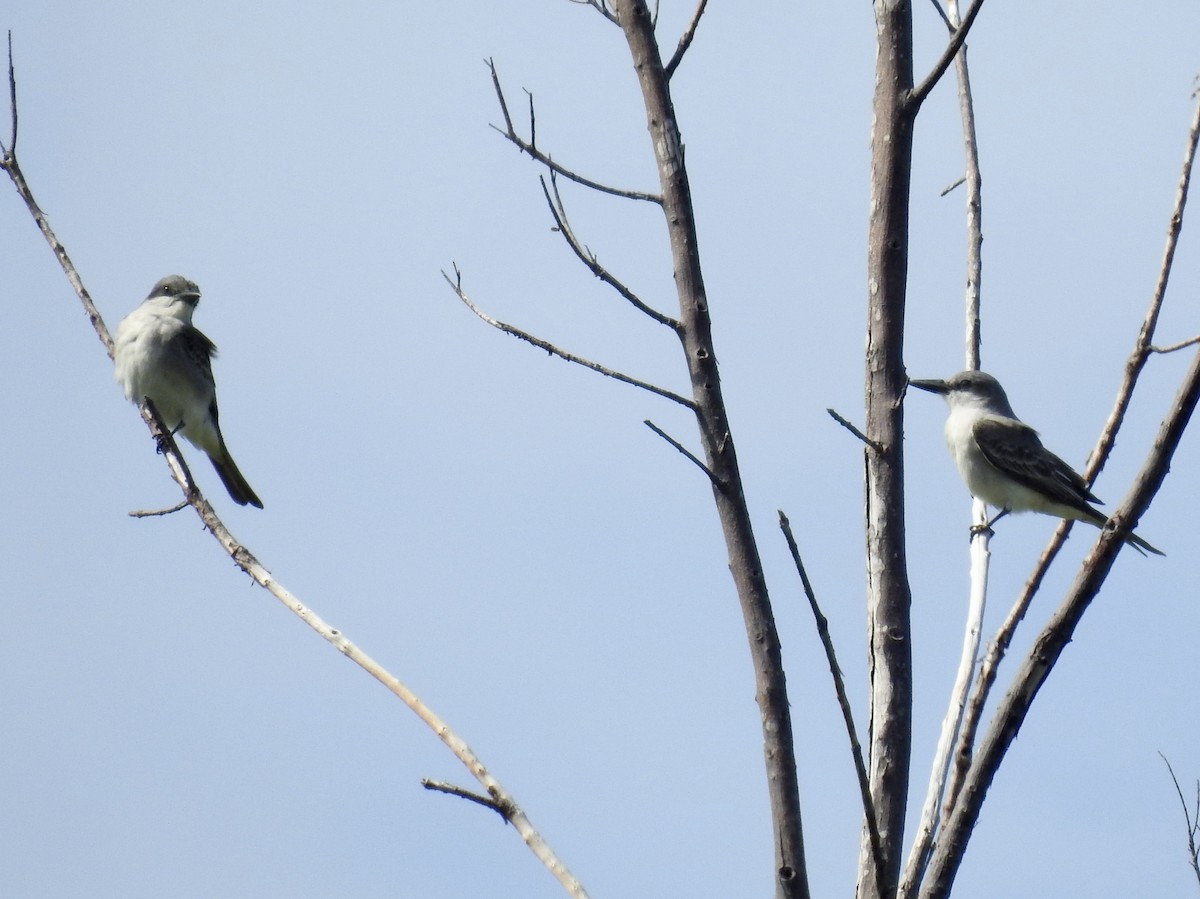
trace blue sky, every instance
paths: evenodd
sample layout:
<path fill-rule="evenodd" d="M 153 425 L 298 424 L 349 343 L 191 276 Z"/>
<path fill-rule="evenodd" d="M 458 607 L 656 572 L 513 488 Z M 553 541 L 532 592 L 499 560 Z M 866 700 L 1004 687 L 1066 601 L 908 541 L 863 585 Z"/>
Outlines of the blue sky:
<path fill-rule="evenodd" d="M 483 59 L 494 58 L 516 114 L 534 92 L 539 146 L 595 179 L 642 190 L 658 187 L 635 79 L 618 29 L 567 0 L 531 4 L 90 4 L 47 1 L 11 9 L 21 103 L 20 161 L 111 329 L 168 272 L 195 279 L 205 293 L 195 321 L 221 348 L 216 368 L 225 438 L 267 509 L 236 508 L 193 452 L 194 472 L 231 529 L 286 586 L 414 689 L 472 745 L 595 897 L 764 895 L 770 888 L 771 845 L 752 672 L 709 489 L 701 474 L 641 424 L 648 417 L 694 449 L 694 426 L 680 408 L 523 347 L 471 317 L 440 278 L 454 261 L 481 307 L 568 349 L 676 390 L 687 388 L 676 341 L 586 274 L 551 228 L 534 167 L 487 125 L 501 120 Z M 0 894 L 15 896 L 557 897 L 560 888 L 491 812 L 420 789 L 422 776 L 470 785 L 469 776 L 409 712 L 239 573 L 189 514 L 132 521 L 127 510 L 173 504 L 178 494 L 47 247 L 11 188 L 0 201 L 4 449 L 0 597 L 9 637 L 0 664 L 6 759 L 0 775 Z M 824 409 L 860 420 L 873 25 L 869 4 L 779 4 L 777 13 L 714 2 L 674 82 L 726 395 L 789 667 L 813 893 L 844 895 L 853 883 L 860 804 L 824 661 L 774 516 L 787 511 L 834 633 L 860 722 L 865 720 L 861 452 Z M 1144 12 L 1078 3 L 989 3 L 970 43 L 984 177 L 984 366 L 1004 381 L 1015 408 L 1064 459 L 1081 466 L 1102 425 L 1154 285 L 1190 116 L 1200 10 L 1175 0 Z M 1190 783 L 1200 774 L 1195 662 L 1199 623 L 1190 501 L 1197 491 L 1197 441 L 1189 435 L 1140 531 L 1167 559 L 1125 553 L 1037 702 L 992 790 L 957 884 L 961 895 L 1193 896 L 1178 802 L 1157 751 Z M 970 503 L 942 443 L 943 403 L 921 394 L 908 403 L 908 518 L 916 674 L 914 783 L 923 785 L 962 637 Z M 963 194 L 938 195 L 963 169 L 956 96 L 949 80 L 933 93 L 917 125 L 906 364 L 915 377 L 942 377 L 962 368 Z M 675 297 L 657 209 L 563 188 L 574 228 L 646 301 L 671 312 Z M 1156 358 L 1097 494 L 1117 503 L 1150 442 L 1188 360 Z M 988 632 L 1001 620 L 1054 524 L 1028 515 L 1003 522 L 994 541 Z M 1163 344 L 1200 332 L 1193 297 L 1200 254 L 1188 223 L 1159 335 Z M 1030 614 L 1044 621 L 1096 534 L 1078 529 Z M 935 59 L 945 32 L 930 6 L 916 4 L 918 72 Z M 671 47 L 692 6 L 664 1 L 660 30 Z"/>

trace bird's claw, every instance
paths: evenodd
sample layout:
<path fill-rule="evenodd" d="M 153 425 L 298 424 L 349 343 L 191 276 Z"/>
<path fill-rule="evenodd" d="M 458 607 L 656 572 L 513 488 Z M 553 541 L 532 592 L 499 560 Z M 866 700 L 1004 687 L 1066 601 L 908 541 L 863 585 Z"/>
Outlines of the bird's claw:
<path fill-rule="evenodd" d="M 971 540 L 978 536 L 984 536 L 990 539 L 995 534 L 991 526 L 991 522 L 972 525 L 969 530 Z"/>

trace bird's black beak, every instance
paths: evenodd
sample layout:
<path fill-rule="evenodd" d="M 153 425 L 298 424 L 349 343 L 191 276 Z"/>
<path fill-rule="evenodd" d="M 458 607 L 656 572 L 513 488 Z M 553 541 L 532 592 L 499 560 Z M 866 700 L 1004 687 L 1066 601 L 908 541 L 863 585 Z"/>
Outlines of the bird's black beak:
<path fill-rule="evenodd" d="M 949 391 L 949 387 L 945 381 L 940 379 L 922 380 L 913 380 L 909 379 L 909 385 L 926 391 L 942 395 L 946 395 Z"/>

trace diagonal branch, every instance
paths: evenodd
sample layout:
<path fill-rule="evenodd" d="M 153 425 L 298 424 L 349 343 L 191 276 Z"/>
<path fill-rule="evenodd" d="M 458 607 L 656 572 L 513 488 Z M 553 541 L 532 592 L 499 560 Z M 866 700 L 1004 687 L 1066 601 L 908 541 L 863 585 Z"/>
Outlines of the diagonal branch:
<path fill-rule="evenodd" d="M 510 809 L 499 802 L 491 798 L 443 781 L 435 781 L 424 777 L 420 783 L 429 791 L 438 792 L 459 797 L 495 811 L 506 823 L 510 823 Z"/>
<path fill-rule="evenodd" d="M 681 36 L 677 47 L 671 59 L 664 67 L 664 73 L 668 79 L 672 78 L 687 51 L 690 47 L 700 20 L 705 11 L 707 4 L 707 0 L 700 0 L 690 22 Z"/>
<path fill-rule="evenodd" d="M 503 129 L 495 125 L 491 126 L 522 151 L 551 170 L 573 181 L 602 193 L 625 198 L 650 202 L 661 205 L 663 201 L 660 195 L 612 187 L 587 178 L 557 163 L 548 155 L 537 149 L 534 139 L 535 135 L 535 121 L 532 95 L 530 95 L 530 111 L 531 139 L 527 141 L 519 135 L 515 129 L 493 59 L 486 60 L 501 109 L 505 124 Z"/>
<path fill-rule="evenodd" d="M 1154 334 L 1165 296 L 1182 227 L 1194 162 L 1200 142 L 1200 99 L 1196 100 L 1180 177 L 1177 188 L 1161 265 L 1148 310 L 1125 367 L 1125 371 L 1117 401 L 1105 425 L 1100 441 L 1090 457 L 1085 476 L 1090 484 L 1104 465 L 1114 446 L 1117 434 L 1128 408 L 1136 382 L 1150 355 Z"/>
<path fill-rule="evenodd" d="M 540 180 L 544 194 L 557 228 L 579 260 L 597 277 L 610 286 L 637 309 L 656 321 L 669 327 L 678 334 L 681 328 L 680 322 L 647 305 L 625 285 L 613 276 L 607 268 L 599 263 L 596 255 L 579 242 L 567 218 L 565 206 L 558 188 L 556 172 L 551 171 L 549 189 L 543 176 Z"/>
<path fill-rule="evenodd" d="M 703 471 L 715 488 L 722 489 L 722 485 L 710 468 L 694 454 L 647 418 L 643 423 L 670 445 Z"/>
<path fill-rule="evenodd" d="M 882 446 L 877 442 L 866 436 L 860 429 L 847 419 L 841 415 L 834 409 L 830 407 L 826 409 L 827 413 L 838 423 L 870 448 L 876 452 L 882 452 Z"/>
<path fill-rule="evenodd" d="M 939 0 L 931 0 L 932 5 L 939 16 L 943 20 L 949 32 L 953 33 L 956 27 L 945 10 L 942 7 Z"/>
<path fill-rule="evenodd" d="M 184 492 L 187 503 L 193 507 L 207 530 L 221 545 L 237 566 L 340 652 L 363 669 L 397 697 L 431 729 L 485 788 L 492 800 L 508 811 L 508 819 L 528 847 L 572 897 L 587 899 L 586 890 L 557 856 L 513 798 L 460 737 L 418 697 L 386 669 L 295 597 L 263 566 L 247 548 L 236 540 L 195 485 L 169 431 L 161 423 L 151 402 L 139 406 L 143 418 L 163 451 L 173 478 Z M 82 302 L 97 335 L 111 358 L 112 340 L 104 321 L 96 309 L 67 253 L 37 205 L 17 163 L 14 150 L 10 147 L 0 164 L 6 170 Z M 15 122 L 16 92 L 10 57 L 10 94 Z"/>
<path fill-rule="evenodd" d="M 461 287 L 461 273 L 456 264 L 454 267 L 455 277 L 451 278 L 446 272 L 442 271 L 443 276 L 462 302 L 483 321 L 495 328 L 527 342 L 553 355 L 619 381 L 638 387 L 675 402 L 695 412 L 697 407 L 693 401 L 671 391 L 633 377 L 562 350 L 556 346 L 516 327 L 495 319 L 474 304 Z"/>
<path fill-rule="evenodd" d="M 983 0 L 975 0 L 970 10 L 953 33 L 941 56 L 925 79 L 908 93 L 907 104 L 911 106 L 918 106 L 925 100 L 929 93 L 941 78 L 964 43 L 975 20 L 983 4 Z"/>
<path fill-rule="evenodd" d="M 876 859 L 875 865 L 877 872 L 883 872 L 882 853 L 882 843 L 879 835 L 877 817 L 871 794 L 869 779 L 842 673 L 838 663 L 827 620 L 820 608 L 802 560 L 787 516 L 780 509 L 778 513 L 780 525 L 809 603 L 832 676 L 837 700 L 841 710 L 849 739 L 872 849 Z"/>

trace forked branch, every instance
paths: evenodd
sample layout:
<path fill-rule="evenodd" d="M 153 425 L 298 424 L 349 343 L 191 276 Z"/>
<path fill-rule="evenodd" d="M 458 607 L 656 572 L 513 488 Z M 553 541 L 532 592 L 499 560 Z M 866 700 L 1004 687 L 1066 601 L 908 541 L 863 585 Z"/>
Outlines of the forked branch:
<path fill-rule="evenodd" d="M 827 620 L 818 603 L 815 592 L 809 579 L 787 516 L 780 510 L 778 514 L 779 522 L 815 621 L 818 635 L 824 649 L 834 684 L 836 697 L 843 716 L 860 790 L 872 851 L 875 858 L 875 870 L 881 873 L 883 869 L 882 846 L 875 809 L 871 794 L 869 779 L 842 672 L 838 663 Z"/>
<path fill-rule="evenodd" d="M 609 186 L 585 177 L 553 160 L 550 155 L 544 153 L 536 147 L 536 120 L 532 94 L 529 95 L 530 119 L 530 139 L 526 140 L 516 131 L 494 62 L 490 57 L 486 62 L 489 68 L 493 84 L 505 123 L 504 128 L 495 125 L 491 126 L 522 151 L 551 170 L 573 181 L 602 193 L 634 200 L 646 201 L 661 205 L 663 201 L 660 195 Z"/>
<path fill-rule="evenodd" d="M 680 322 L 649 306 L 620 281 L 604 266 L 600 263 L 596 254 L 578 240 L 568 220 L 564 203 L 558 188 L 556 172 L 551 171 L 549 188 L 544 177 L 541 178 L 541 185 L 557 229 L 577 257 L 594 275 L 614 289 L 621 296 L 637 309 L 659 323 L 669 327 L 678 334 L 681 328 Z"/>
<path fill-rule="evenodd" d="M 964 43 L 976 18 L 982 7 L 983 0 L 975 0 L 970 10 L 952 34 L 942 54 L 924 80 L 910 91 L 907 98 L 907 103 L 912 106 L 919 106 L 942 77 Z"/>
<path fill-rule="evenodd" d="M 603 375 L 645 390 L 675 402 L 695 412 L 697 407 L 694 402 L 674 392 L 607 367 L 563 350 L 558 347 L 519 328 L 496 319 L 479 308 L 462 289 L 460 269 L 454 264 L 454 278 L 442 270 L 443 276 L 459 298 L 473 313 L 486 323 L 497 329 L 520 339 L 548 353 Z"/>
<path fill-rule="evenodd" d="M 688 25 L 681 36 L 676 49 L 671 59 L 664 67 L 665 74 L 668 79 L 672 78 L 687 51 L 690 47 L 701 18 L 706 10 L 707 0 L 700 0 Z"/>

